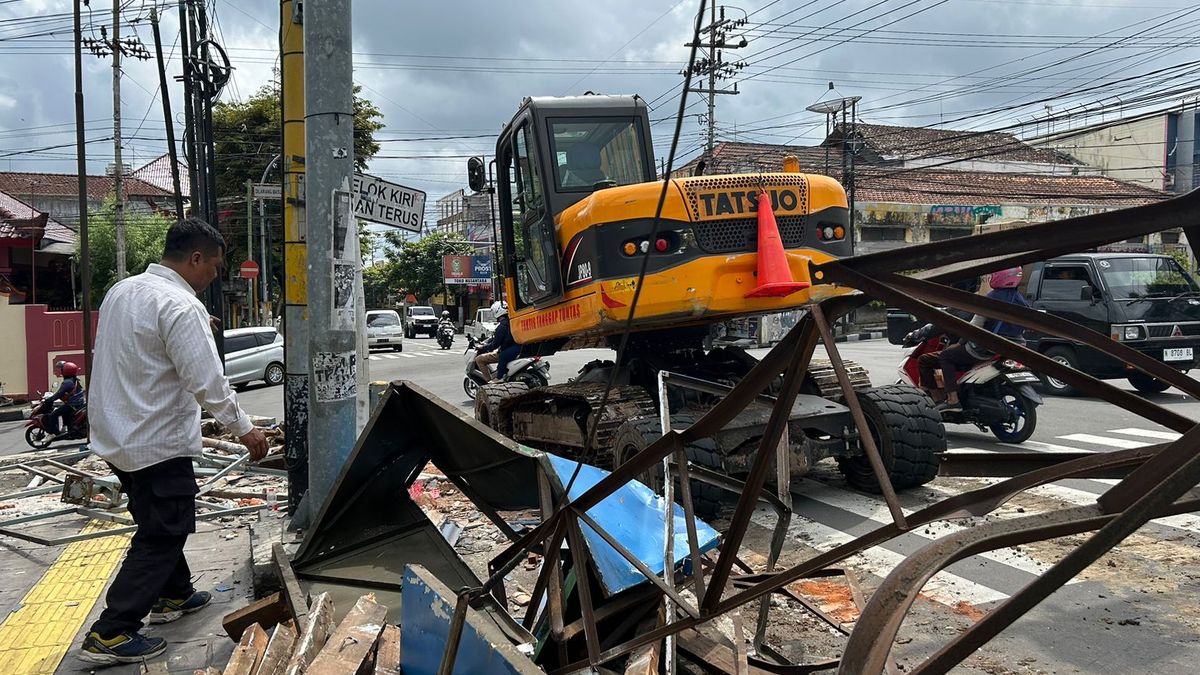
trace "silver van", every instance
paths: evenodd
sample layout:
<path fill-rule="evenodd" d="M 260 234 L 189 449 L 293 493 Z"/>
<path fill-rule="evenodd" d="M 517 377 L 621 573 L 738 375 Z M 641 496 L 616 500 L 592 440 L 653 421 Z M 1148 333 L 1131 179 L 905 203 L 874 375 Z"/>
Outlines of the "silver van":
<path fill-rule="evenodd" d="M 378 347 L 389 347 L 399 352 L 403 350 L 403 335 L 404 331 L 398 313 L 393 310 L 371 310 L 366 312 L 366 325 L 368 349 Z"/>
<path fill-rule="evenodd" d="M 274 327 L 252 327 L 226 330 L 224 334 L 225 346 L 225 365 L 226 375 L 231 385 L 238 386 L 257 380 L 262 380 L 271 386 L 282 384 L 285 378 L 284 359 L 284 339 Z"/>

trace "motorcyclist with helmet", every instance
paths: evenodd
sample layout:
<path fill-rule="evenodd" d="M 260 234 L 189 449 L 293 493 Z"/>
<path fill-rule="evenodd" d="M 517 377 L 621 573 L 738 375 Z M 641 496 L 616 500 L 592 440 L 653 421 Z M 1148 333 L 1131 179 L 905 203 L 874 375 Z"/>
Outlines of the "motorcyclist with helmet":
<path fill-rule="evenodd" d="M 76 363 L 64 361 L 57 361 L 54 365 L 55 375 L 64 378 L 52 398 L 56 400 L 60 400 L 64 403 L 46 415 L 45 423 L 49 431 L 56 436 L 67 435 L 73 431 L 73 421 L 76 413 L 84 408 L 86 404 L 85 391 L 78 377 L 79 369 Z"/>
<path fill-rule="evenodd" d="M 993 358 L 994 353 L 970 341 L 960 339 L 955 344 L 937 353 L 937 366 L 941 368 L 943 376 L 944 399 L 938 406 L 939 410 L 946 412 L 962 410 L 958 394 L 958 372 L 972 367 L 977 363 Z M 1020 266 L 993 272 L 988 281 L 992 289 L 985 297 L 1025 307 L 1031 306 L 1018 289 L 1024 274 Z M 1022 327 L 979 315 L 974 315 L 970 323 L 1015 342 L 1022 343 Z M 934 376 L 935 366 L 923 356 L 919 362 L 922 388 L 931 393 L 935 400 L 942 397 Z"/>
<path fill-rule="evenodd" d="M 492 336 L 477 349 L 476 364 L 482 373 L 488 377 L 488 383 L 504 378 L 509 363 L 520 354 L 520 346 L 512 335 L 509 321 L 507 301 L 500 300 L 493 303 L 490 311 L 497 321 L 497 326 Z M 491 372 L 490 367 L 491 363 L 497 363 L 497 368 L 495 374 Z"/>
<path fill-rule="evenodd" d="M 449 326 L 453 332 L 455 327 L 448 310 L 442 310 L 438 324 L 438 330 L 445 326 Z"/>

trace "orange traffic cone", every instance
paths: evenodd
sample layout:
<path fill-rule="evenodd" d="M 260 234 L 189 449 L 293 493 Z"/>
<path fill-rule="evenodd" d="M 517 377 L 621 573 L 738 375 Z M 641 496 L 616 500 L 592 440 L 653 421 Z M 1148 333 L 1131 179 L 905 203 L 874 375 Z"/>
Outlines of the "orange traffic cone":
<path fill-rule="evenodd" d="M 764 191 L 758 195 L 758 287 L 746 294 L 744 298 L 769 297 L 784 297 L 805 289 L 811 286 L 810 282 L 793 280 L 772 207 L 769 195 Z"/>

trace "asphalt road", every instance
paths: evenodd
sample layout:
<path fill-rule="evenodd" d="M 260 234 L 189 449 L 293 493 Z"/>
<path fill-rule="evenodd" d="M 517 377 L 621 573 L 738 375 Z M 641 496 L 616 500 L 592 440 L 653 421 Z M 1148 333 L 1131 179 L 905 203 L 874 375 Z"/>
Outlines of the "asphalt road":
<path fill-rule="evenodd" d="M 469 410 L 472 404 L 462 389 L 465 341 L 459 335 L 454 348 L 441 351 L 430 338 L 407 339 L 403 353 L 374 350 L 368 362 L 370 378 L 374 380 L 411 380 L 442 398 Z M 1100 400 L 1083 397 L 1067 398 L 1048 396 L 1038 412 L 1038 425 L 1030 441 L 1059 446 L 1063 437 L 1126 428 L 1165 431 L 1162 427 Z M 882 340 L 842 343 L 839 348 L 844 358 L 856 361 L 867 368 L 875 385 L 880 385 L 896 381 L 898 366 L 902 358 L 901 349 Z M 240 403 L 249 413 L 282 418 L 283 387 L 269 387 L 260 383 L 248 386 L 239 396 Z M 612 350 L 589 349 L 566 352 L 549 357 L 551 382 L 562 382 L 573 376 L 583 364 L 596 359 L 612 359 Z M 950 447 L 1001 448 L 992 436 L 969 426 L 956 425 L 947 428 Z M 1200 403 L 1174 388 L 1166 392 L 1145 397 L 1189 418 L 1200 419 Z M 22 422 L 0 423 L 0 456 L 26 451 Z M 1117 386 L 1132 391 L 1132 387 L 1123 381 L 1111 381 Z M 752 354 L 760 356 L 767 350 L 751 350 Z"/>

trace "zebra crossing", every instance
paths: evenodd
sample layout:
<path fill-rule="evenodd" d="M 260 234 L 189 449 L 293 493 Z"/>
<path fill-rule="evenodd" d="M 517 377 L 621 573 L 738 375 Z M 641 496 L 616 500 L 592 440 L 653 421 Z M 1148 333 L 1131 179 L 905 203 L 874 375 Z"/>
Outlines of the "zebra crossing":
<path fill-rule="evenodd" d="M 822 481 L 806 478 L 792 482 L 793 514 L 788 530 L 791 539 L 825 552 L 891 522 L 889 511 L 880 497 L 856 492 L 837 480 Z M 1001 549 L 963 559 L 934 576 L 922 591 L 928 598 L 952 607 L 963 601 L 977 606 L 1002 601 L 1046 571 L 1057 560 L 1037 558 L 1028 547 Z M 1025 517 L 1057 507 L 1092 505 L 1097 498 L 1119 481 L 1106 479 L 1069 479 L 1031 489 L 994 512 L 997 517 Z M 1161 429 L 1120 428 L 1103 432 L 1064 434 L 1049 442 L 1028 441 L 1020 446 L 981 444 L 1046 452 L 1101 452 L 1140 447 L 1177 439 L 1181 435 Z M 967 520 L 940 522 L 917 528 L 879 546 L 873 547 L 850 559 L 849 564 L 880 577 L 886 576 L 901 560 L 927 544 L 970 526 Z M 938 500 L 1001 481 L 993 478 L 942 478 L 920 488 L 906 491 L 899 496 L 904 512 L 908 515 Z M 1187 541 L 1190 547 L 1200 541 L 1200 514 L 1184 514 L 1156 519 L 1142 529 L 1140 533 L 1163 541 Z M 768 528 L 775 526 L 775 513 L 768 508 L 760 508 L 752 518 L 757 525 Z M 981 449 L 952 445 L 948 452 Z"/>
<path fill-rule="evenodd" d="M 435 342 L 428 345 L 411 341 L 406 341 L 403 352 L 371 352 L 368 357 L 368 361 L 376 361 L 406 359 L 418 359 L 427 357 L 448 356 L 462 356 L 462 351 L 453 349 L 445 350 L 439 348 Z"/>

